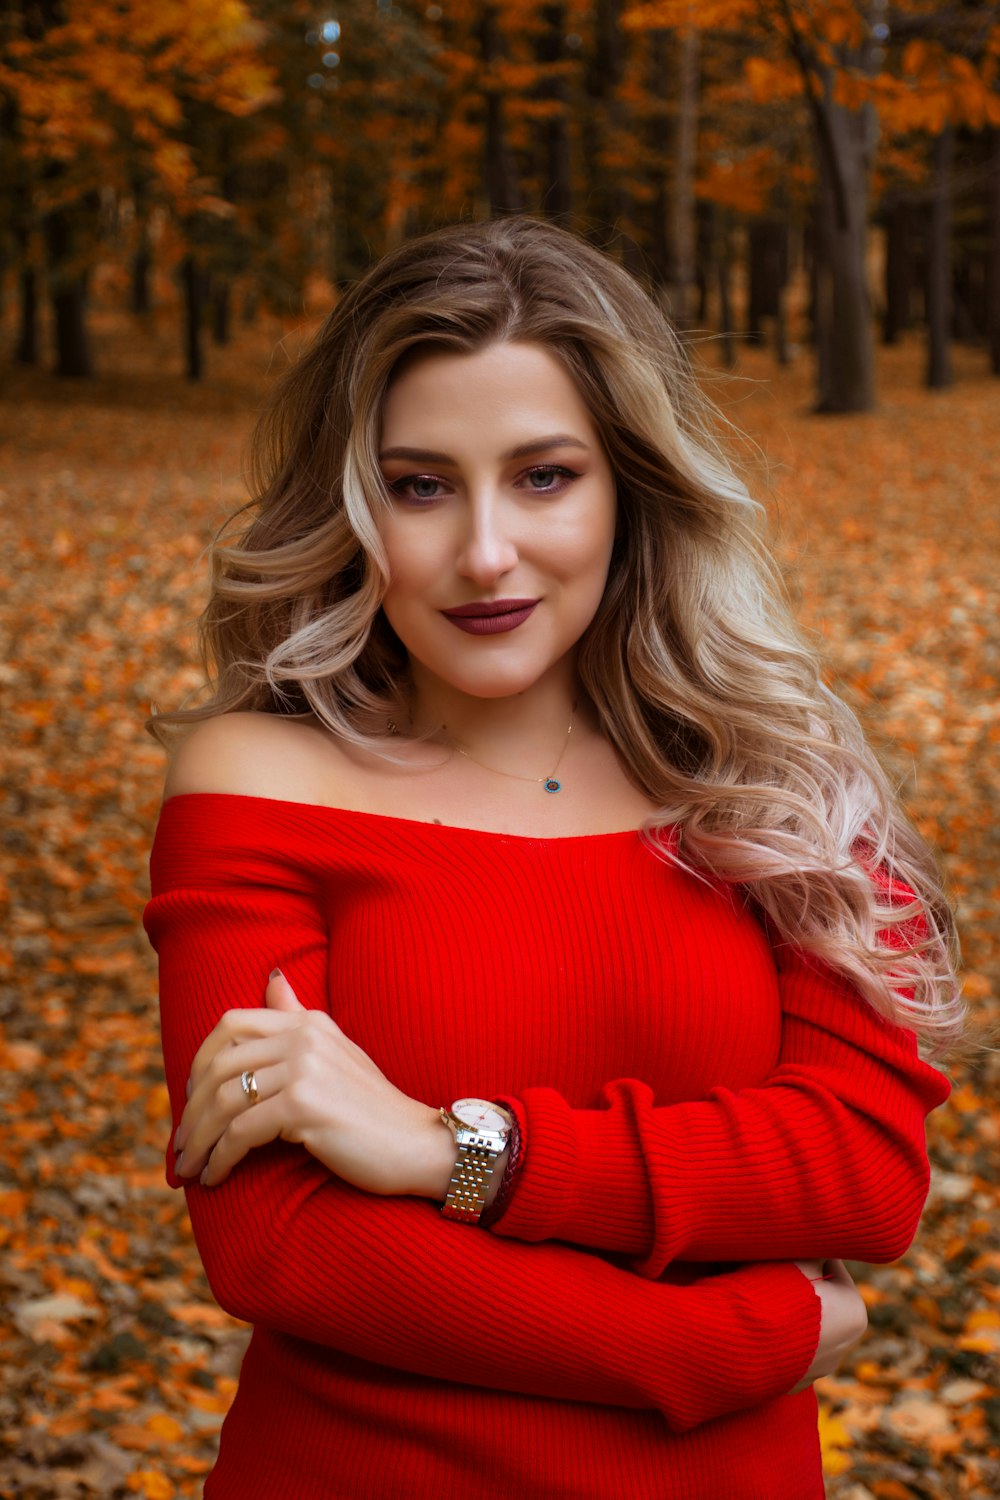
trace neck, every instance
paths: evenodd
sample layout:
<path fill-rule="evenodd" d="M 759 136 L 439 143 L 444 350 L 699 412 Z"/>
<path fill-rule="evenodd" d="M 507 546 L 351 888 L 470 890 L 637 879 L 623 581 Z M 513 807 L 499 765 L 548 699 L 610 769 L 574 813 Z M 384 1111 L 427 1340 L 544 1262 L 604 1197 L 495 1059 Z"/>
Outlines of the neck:
<path fill-rule="evenodd" d="M 438 680 L 430 678 L 414 663 L 410 721 L 413 733 L 439 732 L 454 744 L 492 764 L 527 775 L 548 773 L 556 756 L 561 753 L 574 712 L 574 705 L 583 700 L 572 671 L 555 670 L 523 692 L 501 697 L 477 698 Z"/>

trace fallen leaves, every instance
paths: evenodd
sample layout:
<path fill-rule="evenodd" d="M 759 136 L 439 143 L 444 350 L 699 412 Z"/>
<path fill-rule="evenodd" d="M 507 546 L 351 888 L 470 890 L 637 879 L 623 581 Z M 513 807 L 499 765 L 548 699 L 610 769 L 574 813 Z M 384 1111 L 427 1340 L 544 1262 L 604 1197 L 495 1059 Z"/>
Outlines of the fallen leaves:
<path fill-rule="evenodd" d="M 162 1500 L 199 1494 L 233 1392 L 248 1331 L 217 1308 L 205 1283 L 181 1196 L 166 1188 L 162 1163 L 170 1116 L 159 1056 L 154 961 L 139 924 L 165 758 L 141 728 L 151 702 L 174 706 L 197 681 L 193 630 L 206 585 L 204 550 L 216 525 L 243 499 L 239 456 L 280 330 L 274 325 L 213 358 L 213 385 L 191 393 L 169 369 L 170 352 L 108 317 L 102 327 L 123 376 L 72 389 L 29 375 L 7 404 L 0 433 L 2 591 L 0 674 L 7 738 L 0 843 L 0 1093 L 8 1120 L 0 1142 L 0 1290 L 10 1318 L 0 1335 L 6 1377 L 0 1390 L 0 1494 L 24 1500 Z M 779 545 L 800 615 L 822 643 L 832 675 L 881 747 L 923 829 L 941 850 L 964 930 L 966 998 L 981 1012 L 996 1014 L 1000 976 L 1000 829 L 995 816 L 1000 718 L 997 557 L 1000 553 L 1000 384 L 986 377 L 982 355 L 957 348 L 958 386 L 931 396 L 920 388 L 921 352 L 911 345 L 881 353 L 881 411 L 836 421 L 802 410 L 802 365 L 778 371 L 756 351 L 742 357 L 750 382 L 726 384 L 722 399 L 766 452 Z M 1000 1491 L 1000 1233 L 998 1229 L 996 1064 L 986 1058 L 961 1072 L 951 1102 L 932 1119 L 933 1184 L 916 1246 L 896 1267 L 855 1267 L 869 1311 L 870 1334 L 837 1375 L 820 1383 L 820 1427 L 830 1500 L 984 1500 Z"/>

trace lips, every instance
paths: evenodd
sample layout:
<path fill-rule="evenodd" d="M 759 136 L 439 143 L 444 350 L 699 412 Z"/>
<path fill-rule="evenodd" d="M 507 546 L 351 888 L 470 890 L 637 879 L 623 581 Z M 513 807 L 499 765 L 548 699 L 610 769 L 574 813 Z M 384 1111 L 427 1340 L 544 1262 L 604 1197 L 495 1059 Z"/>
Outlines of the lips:
<path fill-rule="evenodd" d="M 515 629 L 527 619 L 540 601 L 536 599 L 506 599 L 495 601 L 482 601 L 441 611 L 456 627 L 468 633 L 484 635 L 501 633 Z"/>

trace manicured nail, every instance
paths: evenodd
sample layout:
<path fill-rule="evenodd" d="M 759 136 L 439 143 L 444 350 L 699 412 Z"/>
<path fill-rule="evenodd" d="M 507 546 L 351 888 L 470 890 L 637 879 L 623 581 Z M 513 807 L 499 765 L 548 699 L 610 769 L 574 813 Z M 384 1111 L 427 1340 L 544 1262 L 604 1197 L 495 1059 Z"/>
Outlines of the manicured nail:
<path fill-rule="evenodd" d="M 272 970 L 268 979 L 272 980 L 279 977 L 284 978 L 282 971 L 277 967 Z"/>

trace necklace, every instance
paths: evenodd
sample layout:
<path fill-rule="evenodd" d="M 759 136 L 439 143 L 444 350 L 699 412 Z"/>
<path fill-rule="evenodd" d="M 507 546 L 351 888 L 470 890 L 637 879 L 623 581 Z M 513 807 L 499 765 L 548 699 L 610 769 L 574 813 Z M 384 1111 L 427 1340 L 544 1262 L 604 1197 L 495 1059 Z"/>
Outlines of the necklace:
<path fill-rule="evenodd" d="M 568 745 L 573 725 L 572 715 L 563 745 L 551 773 L 539 778 L 527 777 L 490 766 L 473 756 L 452 740 L 452 747 L 460 754 L 474 763 L 489 771 L 522 781 L 542 785 L 547 793 L 558 793 L 562 788 L 562 783 L 557 779 L 555 774 L 562 760 Z"/>
<path fill-rule="evenodd" d="M 524 776 L 499 769 L 488 765 L 472 755 L 449 736 L 451 748 L 464 757 L 495 774 L 500 774 L 512 779 L 542 785 L 547 793 L 553 794 L 562 790 L 562 783 L 555 775 L 567 749 L 572 730 L 576 706 L 574 705 L 565 740 L 553 769 L 548 775 L 537 778 Z M 396 735 L 400 732 L 394 721 L 389 720 L 387 726 L 390 734 Z M 446 726 L 442 725 L 442 729 L 446 730 Z"/>

